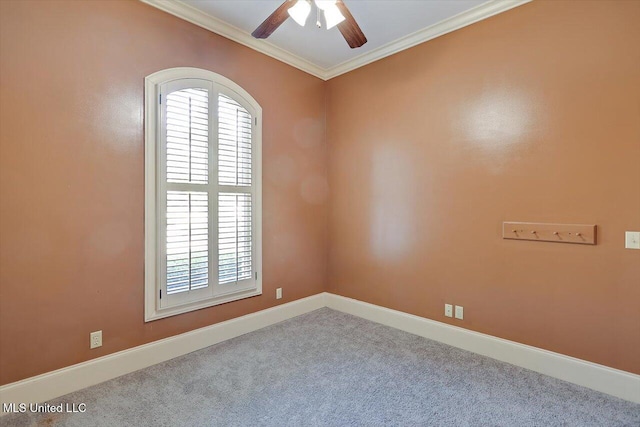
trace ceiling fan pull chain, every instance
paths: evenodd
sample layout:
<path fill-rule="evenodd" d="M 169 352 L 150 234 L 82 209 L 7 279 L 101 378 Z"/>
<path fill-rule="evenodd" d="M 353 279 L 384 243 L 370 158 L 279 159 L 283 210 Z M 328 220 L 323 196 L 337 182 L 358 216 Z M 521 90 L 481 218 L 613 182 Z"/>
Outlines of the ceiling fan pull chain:
<path fill-rule="evenodd" d="M 316 24 L 317 28 L 321 28 L 320 13 L 320 7 L 319 9 L 316 5 L 316 11 L 317 19 Z"/>

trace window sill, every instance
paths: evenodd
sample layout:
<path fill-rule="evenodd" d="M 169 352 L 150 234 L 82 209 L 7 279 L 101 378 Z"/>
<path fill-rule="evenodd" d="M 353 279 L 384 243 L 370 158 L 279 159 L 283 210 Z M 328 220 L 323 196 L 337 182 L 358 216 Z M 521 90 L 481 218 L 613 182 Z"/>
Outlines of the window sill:
<path fill-rule="evenodd" d="M 159 309 L 148 310 L 151 312 L 145 312 L 145 323 L 156 320 L 201 309 L 234 301 L 261 295 L 262 293 L 261 289 L 252 288 L 252 289 L 245 290 L 211 298 L 204 300 L 169 308 L 158 310 Z"/>

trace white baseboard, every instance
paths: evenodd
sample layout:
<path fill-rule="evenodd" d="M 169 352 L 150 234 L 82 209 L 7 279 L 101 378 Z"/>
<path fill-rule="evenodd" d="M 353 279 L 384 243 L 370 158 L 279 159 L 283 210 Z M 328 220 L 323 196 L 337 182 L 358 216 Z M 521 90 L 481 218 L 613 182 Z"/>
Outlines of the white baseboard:
<path fill-rule="evenodd" d="M 432 320 L 333 294 L 326 294 L 325 300 L 328 307 L 388 326 L 505 362 L 630 401 L 640 404 L 640 375 L 634 374 L 553 352 L 484 334 Z"/>
<path fill-rule="evenodd" d="M 0 406 L 5 403 L 41 403 L 64 395 L 120 376 L 206 347 L 274 324 L 320 308 L 325 306 L 325 294 L 321 293 L 206 327 L 143 345 L 16 382 L 0 387 Z M 0 408 L 0 415 L 4 414 L 2 408 Z"/>
<path fill-rule="evenodd" d="M 323 307 L 327 307 L 499 360 L 640 404 L 640 376 L 627 372 L 530 346 L 472 331 L 398 311 L 325 292 L 203 328 L 67 367 L 0 387 L 0 405 L 7 403 L 40 403 L 206 347 L 274 324 Z M 1 407 L 0 415 L 4 415 Z"/>

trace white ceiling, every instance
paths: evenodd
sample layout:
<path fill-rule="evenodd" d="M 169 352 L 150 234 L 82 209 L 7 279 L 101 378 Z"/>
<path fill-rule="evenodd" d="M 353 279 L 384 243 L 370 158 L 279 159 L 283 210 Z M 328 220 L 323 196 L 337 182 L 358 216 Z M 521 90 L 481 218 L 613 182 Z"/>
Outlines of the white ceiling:
<path fill-rule="evenodd" d="M 531 0 L 344 0 L 369 41 L 363 46 L 354 50 L 349 47 L 337 28 L 329 30 L 315 27 L 315 6 L 304 28 L 291 19 L 286 20 L 267 40 L 253 39 L 249 34 L 280 5 L 283 0 L 141 0 L 147 3 L 281 60 L 324 79 L 330 78 L 417 44 L 525 3 Z"/>
<path fill-rule="evenodd" d="M 403 0 L 385 1 L 345 0 L 345 3 L 360 26 L 369 41 L 363 46 L 352 50 L 347 44 L 337 28 L 329 30 L 315 27 L 315 14 L 313 9 L 305 27 L 301 27 L 292 19 L 288 19 L 266 40 L 322 68 L 331 68 L 362 54 L 472 8 L 486 2 L 486 0 Z M 249 34 L 281 4 L 283 0 L 219 0 L 215 1 L 199 0 L 182 0 L 186 3 L 245 31 Z"/>

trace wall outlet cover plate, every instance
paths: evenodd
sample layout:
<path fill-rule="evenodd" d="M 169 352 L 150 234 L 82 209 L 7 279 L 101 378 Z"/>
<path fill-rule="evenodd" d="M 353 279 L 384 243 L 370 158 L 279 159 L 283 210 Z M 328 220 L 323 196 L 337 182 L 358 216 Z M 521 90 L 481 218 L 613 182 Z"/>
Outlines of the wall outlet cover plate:
<path fill-rule="evenodd" d="M 626 231 L 625 234 L 625 248 L 630 249 L 640 249 L 640 231 Z"/>
<path fill-rule="evenodd" d="M 453 317 L 453 306 L 450 304 L 445 304 L 445 313 L 444 313 L 446 317 Z"/>
<path fill-rule="evenodd" d="M 102 346 L 102 331 L 96 331 L 90 333 L 90 349 L 96 348 Z"/>

